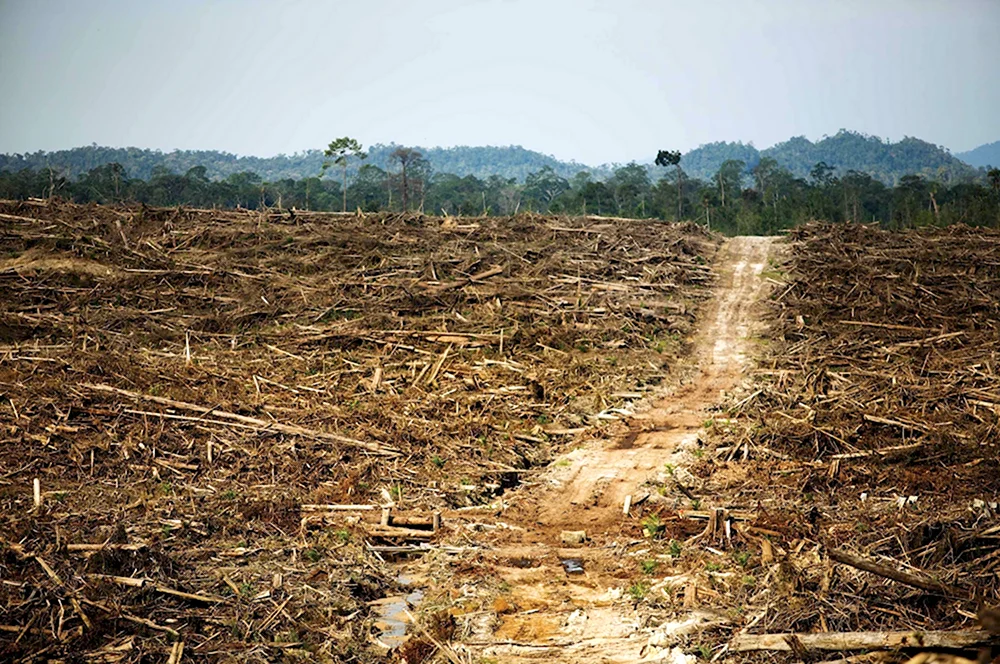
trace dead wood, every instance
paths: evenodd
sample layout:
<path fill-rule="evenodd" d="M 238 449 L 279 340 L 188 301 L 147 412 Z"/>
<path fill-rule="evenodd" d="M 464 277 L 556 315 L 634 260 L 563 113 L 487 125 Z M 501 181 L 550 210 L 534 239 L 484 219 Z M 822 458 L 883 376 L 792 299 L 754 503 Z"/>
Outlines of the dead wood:
<path fill-rule="evenodd" d="M 352 439 L 336 434 L 273 421 L 272 422 L 206 407 L 150 395 L 142 394 L 105 385 L 82 383 L 80 387 L 96 391 L 114 393 L 137 400 L 144 400 L 178 409 L 196 412 L 232 420 L 257 427 L 262 431 L 272 430 L 289 434 L 327 440 L 343 444 L 362 448 L 380 455 L 393 456 L 400 455 L 399 451 L 383 445 Z"/>
<path fill-rule="evenodd" d="M 717 441 L 731 453 L 717 457 L 715 465 L 740 467 L 739 481 L 709 480 L 699 495 L 712 497 L 712 506 L 753 506 L 756 517 L 740 532 L 768 534 L 759 544 L 762 564 L 742 603 L 758 607 L 750 626 L 785 651 L 784 634 L 795 634 L 806 647 L 821 633 L 905 634 L 909 631 L 950 634 L 969 625 L 983 601 L 1000 593 L 1000 541 L 989 535 L 996 519 L 995 497 L 1000 489 L 1000 459 L 994 443 L 1000 425 L 1000 373 L 1000 231 L 962 226 L 890 232 L 866 225 L 814 223 L 791 230 L 783 259 L 771 268 L 784 284 L 771 295 L 766 345 L 759 354 L 755 385 L 732 399 L 730 417 L 739 419 Z"/>
<path fill-rule="evenodd" d="M 968 597 L 967 593 L 956 587 L 935 580 L 926 576 L 905 572 L 861 556 L 839 549 L 829 549 L 828 554 L 832 560 L 917 588 L 954 597 Z"/>
<path fill-rule="evenodd" d="M 436 512 L 494 504 L 581 434 L 616 425 L 632 401 L 653 393 L 670 377 L 713 275 L 709 265 L 720 240 L 693 226 L 648 221 L 522 216 L 454 224 L 416 214 L 340 215 L 306 212 L 82 206 L 53 202 L 0 204 L 0 415 L 0 563 L 3 567 L 0 601 L 7 657 L 100 660 L 126 642 L 131 660 L 225 656 L 236 662 L 280 659 L 288 642 L 337 660 L 379 661 L 369 646 L 373 616 L 368 603 L 395 587 L 378 555 L 432 551 L 430 530 L 371 526 L 380 505 L 391 504 L 416 526 L 440 526 Z"/>
<path fill-rule="evenodd" d="M 922 631 L 816 633 L 752 634 L 741 634 L 734 637 L 729 644 L 730 650 L 736 652 L 763 650 L 778 651 L 793 651 L 788 641 L 793 638 L 807 650 L 846 651 L 855 650 L 887 650 L 925 648 L 951 648 L 956 649 L 1000 644 L 995 635 L 983 630 L 959 630 L 955 631 Z"/>

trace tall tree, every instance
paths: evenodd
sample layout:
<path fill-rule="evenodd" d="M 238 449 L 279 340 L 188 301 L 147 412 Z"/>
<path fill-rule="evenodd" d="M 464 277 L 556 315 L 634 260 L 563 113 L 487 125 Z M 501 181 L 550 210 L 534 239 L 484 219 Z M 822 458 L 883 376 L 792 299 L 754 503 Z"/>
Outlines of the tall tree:
<path fill-rule="evenodd" d="M 650 191 L 651 185 L 646 168 L 632 162 L 627 165 L 616 169 L 612 177 L 606 182 L 613 195 L 620 216 L 645 216 L 645 203 Z"/>
<path fill-rule="evenodd" d="M 418 162 L 424 161 L 422 154 L 418 151 L 411 148 L 399 147 L 390 154 L 390 160 L 399 164 L 401 171 L 401 184 L 402 206 L 403 211 L 407 211 L 409 202 L 409 185 L 407 169 Z"/>
<path fill-rule="evenodd" d="M 746 163 L 740 160 L 730 159 L 723 162 L 716 174 L 716 179 L 719 185 L 721 203 L 722 207 L 727 207 L 727 191 L 731 201 L 740 198 L 741 181 L 746 168 Z"/>
<path fill-rule="evenodd" d="M 548 211 L 556 199 L 571 188 L 568 181 L 557 174 L 548 166 L 543 166 L 539 171 L 528 174 L 525 180 L 524 192 L 526 196 L 540 204 L 544 211 Z"/>
<path fill-rule="evenodd" d="M 992 189 L 996 192 L 1000 192 L 1000 168 L 991 168 L 987 173 L 987 177 L 991 185 Z"/>
<path fill-rule="evenodd" d="M 388 187 L 388 174 L 380 168 L 370 163 L 361 166 L 350 188 L 350 193 L 352 205 L 360 208 L 366 212 L 372 212 L 388 208 L 386 194 Z"/>
<path fill-rule="evenodd" d="M 664 167 L 672 165 L 676 167 L 677 171 L 678 203 L 678 208 L 676 220 L 680 221 L 682 210 L 682 175 L 680 166 L 681 158 L 681 151 L 659 150 L 655 161 L 656 165 Z"/>
<path fill-rule="evenodd" d="M 358 140 L 348 137 L 342 137 L 332 141 L 324 152 L 325 157 L 333 158 L 333 161 L 324 161 L 322 168 L 322 173 L 333 164 L 340 166 L 342 170 L 342 211 L 346 213 L 347 189 L 347 170 L 349 158 L 355 158 L 363 161 L 367 156 Z"/>

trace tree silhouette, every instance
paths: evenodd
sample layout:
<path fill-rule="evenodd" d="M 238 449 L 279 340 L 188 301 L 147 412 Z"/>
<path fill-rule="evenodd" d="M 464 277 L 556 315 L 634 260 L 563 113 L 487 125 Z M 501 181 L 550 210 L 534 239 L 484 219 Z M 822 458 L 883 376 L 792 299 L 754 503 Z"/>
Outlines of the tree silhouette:
<path fill-rule="evenodd" d="M 401 183 L 402 205 L 403 212 L 408 210 L 409 186 L 407 172 L 407 167 L 422 159 L 422 154 L 418 151 L 411 148 L 399 147 L 390 154 L 390 159 L 400 165 L 401 171 Z"/>
<path fill-rule="evenodd" d="M 358 140 L 348 137 L 342 137 L 332 141 L 324 152 L 325 157 L 334 157 L 333 162 L 325 161 L 322 166 L 322 173 L 333 164 L 340 166 L 342 170 L 342 211 L 346 213 L 347 177 L 347 170 L 348 160 L 353 157 L 363 161 L 367 156 Z"/>
<path fill-rule="evenodd" d="M 655 162 L 656 165 L 666 167 L 671 165 L 676 167 L 678 195 L 678 208 L 676 220 L 680 221 L 682 210 L 682 172 L 680 167 L 681 155 L 681 151 L 659 150 Z"/>

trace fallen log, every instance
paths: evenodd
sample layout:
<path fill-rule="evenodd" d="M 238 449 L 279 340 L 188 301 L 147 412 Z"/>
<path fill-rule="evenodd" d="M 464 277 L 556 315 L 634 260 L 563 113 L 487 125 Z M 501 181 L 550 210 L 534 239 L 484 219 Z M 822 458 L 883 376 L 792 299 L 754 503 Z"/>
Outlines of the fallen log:
<path fill-rule="evenodd" d="M 428 287 L 424 293 L 428 295 L 438 295 L 450 290 L 463 287 L 472 283 L 482 281 L 490 277 L 500 274 L 504 271 L 505 267 L 501 266 L 496 266 L 465 278 Z"/>
<path fill-rule="evenodd" d="M 301 504 L 301 511 L 315 512 L 330 511 L 370 511 L 379 509 L 379 505 L 369 504 Z"/>
<path fill-rule="evenodd" d="M 267 430 L 277 431 L 288 434 L 327 440 L 364 449 L 383 456 L 400 456 L 399 450 L 376 443 L 362 441 L 323 431 L 250 417 L 193 404 L 116 388 L 107 385 L 83 383 L 79 386 L 94 391 L 117 394 L 137 400 L 144 400 L 170 407 L 199 413 L 255 426 Z"/>
<path fill-rule="evenodd" d="M 837 562 L 890 579 L 902 584 L 928 591 L 954 597 L 965 597 L 969 594 L 960 589 L 928 577 L 898 570 L 858 555 L 837 549 L 829 549 L 828 552 L 831 559 Z"/>
<path fill-rule="evenodd" d="M 366 525 L 365 529 L 368 535 L 386 538 L 407 539 L 431 539 L 435 534 L 431 531 L 383 525 Z"/>
<path fill-rule="evenodd" d="M 854 650 L 891 650 L 907 648 L 965 648 L 1000 644 L 1000 638 L 984 630 L 959 630 L 955 631 L 924 631 L 813 633 L 745 634 L 736 635 L 730 642 L 729 649 L 734 652 L 761 651 L 793 651 L 793 643 L 807 650 L 847 651 Z"/>

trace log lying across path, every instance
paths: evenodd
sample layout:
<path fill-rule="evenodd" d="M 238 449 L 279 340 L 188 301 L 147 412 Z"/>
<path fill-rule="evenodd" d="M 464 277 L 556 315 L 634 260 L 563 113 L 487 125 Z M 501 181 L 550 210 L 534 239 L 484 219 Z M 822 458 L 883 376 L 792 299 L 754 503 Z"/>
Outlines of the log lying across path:
<path fill-rule="evenodd" d="M 768 650 L 773 651 L 791 651 L 799 649 L 837 651 L 868 650 L 891 650 L 907 648 L 965 648 L 1000 644 L 1000 637 L 984 630 L 959 630 L 955 631 L 925 631 L 813 633 L 751 634 L 741 634 L 733 638 L 729 645 L 730 651 L 738 652 Z"/>

